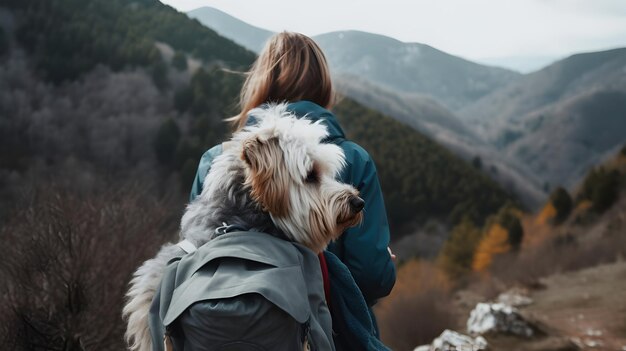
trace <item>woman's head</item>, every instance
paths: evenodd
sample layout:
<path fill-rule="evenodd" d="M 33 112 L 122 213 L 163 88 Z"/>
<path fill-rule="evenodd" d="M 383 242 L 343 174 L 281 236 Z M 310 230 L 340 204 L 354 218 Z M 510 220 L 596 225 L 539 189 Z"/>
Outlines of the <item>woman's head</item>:
<path fill-rule="evenodd" d="M 241 113 L 232 119 L 237 129 L 242 128 L 246 123 L 248 111 L 266 102 L 274 102 L 308 100 L 328 108 L 333 103 L 333 93 L 329 70 L 325 57 L 318 45 L 310 38 L 302 34 L 289 32 L 283 32 L 275 35 L 269 39 L 260 55 L 253 65 L 242 88 L 240 99 Z"/>

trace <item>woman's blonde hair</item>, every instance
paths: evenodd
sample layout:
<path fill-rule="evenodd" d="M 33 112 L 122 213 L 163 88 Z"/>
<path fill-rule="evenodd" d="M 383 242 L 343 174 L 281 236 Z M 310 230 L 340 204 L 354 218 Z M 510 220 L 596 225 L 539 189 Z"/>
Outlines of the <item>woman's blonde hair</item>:
<path fill-rule="evenodd" d="M 334 98 L 330 75 L 326 59 L 319 46 L 311 38 L 299 33 L 283 32 L 275 35 L 269 39 L 261 53 L 251 68 L 243 85 L 240 96 L 240 103 L 241 111 L 238 115 L 227 119 L 233 123 L 236 130 L 243 128 L 246 123 L 249 111 L 263 103 L 305 100 L 311 101 L 326 108 L 330 108 L 333 103 Z"/>

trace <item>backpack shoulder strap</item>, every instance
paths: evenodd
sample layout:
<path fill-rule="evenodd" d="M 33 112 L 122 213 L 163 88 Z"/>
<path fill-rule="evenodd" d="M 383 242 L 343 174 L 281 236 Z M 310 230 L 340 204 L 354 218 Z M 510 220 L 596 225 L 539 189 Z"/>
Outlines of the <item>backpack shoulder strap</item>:
<path fill-rule="evenodd" d="M 322 274 L 324 289 L 325 298 L 328 306 L 332 305 L 331 304 L 330 297 L 330 285 L 329 272 L 326 260 L 323 252 L 318 255 L 318 257 L 320 262 L 320 266 Z"/>

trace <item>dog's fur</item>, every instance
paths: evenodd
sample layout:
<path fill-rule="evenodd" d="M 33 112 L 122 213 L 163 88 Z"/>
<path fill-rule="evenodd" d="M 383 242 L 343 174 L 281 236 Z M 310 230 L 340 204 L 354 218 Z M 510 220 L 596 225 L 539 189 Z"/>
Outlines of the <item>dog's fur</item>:
<path fill-rule="evenodd" d="M 306 246 L 315 252 L 321 252 L 330 241 L 338 237 L 346 228 L 358 224 L 363 214 L 350 203 L 359 195 L 352 186 L 338 182 L 335 178 L 345 164 L 342 150 L 337 145 L 321 143 L 328 134 L 324 125 L 310 121 L 305 118 L 299 119 L 287 111 L 285 103 L 251 111 L 259 123 L 235 133 L 230 141 L 223 144 L 223 153 L 214 160 L 204 183 L 204 189 L 198 198 L 188 205 L 181 222 L 181 239 L 190 240 L 197 248 L 212 239 L 216 229 L 225 223 L 286 238 Z M 166 244 L 156 257 L 145 262 L 134 274 L 123 314 L 128 321 L 126 337 L 132 350 L 147 351 L 152 348 L 148 325 L 149 308 L 167 262 L 181 251 L 175 244 Z"/>

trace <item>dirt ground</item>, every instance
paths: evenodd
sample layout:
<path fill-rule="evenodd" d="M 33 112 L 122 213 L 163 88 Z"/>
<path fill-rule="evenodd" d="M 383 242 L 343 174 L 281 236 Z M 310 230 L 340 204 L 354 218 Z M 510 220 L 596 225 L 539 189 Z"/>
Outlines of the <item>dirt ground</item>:
<path fill-rule="evenodd" d="M 533 304 L 519 308 L 523 316 L 534 322 L 545 335 L 528 340 L 511 336 L 486 336 L 491 350 L 522 351 L 562 351 L 571 350 L 626 351 L 626 262 L 622 261 L 617 263 L 604 265 L 559 275 L 554 275 L 540 280 L 542 288 L 529 291 L 529 295 L 533 300 Z M 481 301 L 481 297 L 475 293 L 464 291 L 459 294 L 457 303 L 464 316 L 459 316 L 460 320 L 466 321 L 470 311 L 476 303 Z"/>

